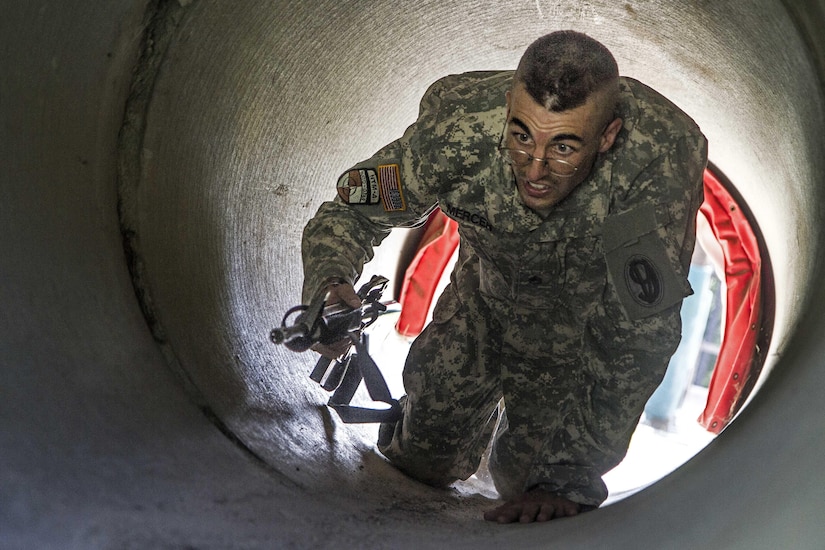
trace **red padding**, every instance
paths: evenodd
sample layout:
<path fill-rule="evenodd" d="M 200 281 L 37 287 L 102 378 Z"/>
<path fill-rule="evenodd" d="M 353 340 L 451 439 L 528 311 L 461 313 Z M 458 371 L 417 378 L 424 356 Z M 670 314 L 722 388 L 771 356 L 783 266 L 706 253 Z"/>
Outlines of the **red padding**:
<path fill-rule="evenodd" d="M 710 383 L 707 404 L 699 419 L 700 424 L 710 431 L 718 434 L 732 420 L 746 396 L 742 394 L 752 370 L 758 333 L 761 322 L 761 257 L 757 239 L 745 214 L 720 182 L 710 171 L 706 171 L 704 179 L 705 199 L 700 211 L 707 219 L 723 251 L 725 263 L 725 280 L 727 291 L 725 328 L 721 347 Z"/>
<path fill-rule="evenodd" d="M 447 217 L 440 209 L 436 209 L 429 217 L 416 254 L 406 270 L 399 301 L 402 307 L 395 329 L 404 336 L 417 336 L 423 329 L 437 287 L 444 271 L 459 243 L 457 222 Z"/>

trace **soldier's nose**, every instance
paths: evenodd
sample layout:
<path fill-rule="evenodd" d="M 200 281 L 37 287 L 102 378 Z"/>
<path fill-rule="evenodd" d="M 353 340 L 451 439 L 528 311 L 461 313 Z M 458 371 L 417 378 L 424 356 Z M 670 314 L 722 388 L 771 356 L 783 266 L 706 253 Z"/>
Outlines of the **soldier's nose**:
<path fill-rule="evenodd" d="M 526 176 L 528 180 L 536 181 L 542 178 L 547 175 L 547 164 L 545 160 L 541 159 L 534 159 L 526 168 Z"/>

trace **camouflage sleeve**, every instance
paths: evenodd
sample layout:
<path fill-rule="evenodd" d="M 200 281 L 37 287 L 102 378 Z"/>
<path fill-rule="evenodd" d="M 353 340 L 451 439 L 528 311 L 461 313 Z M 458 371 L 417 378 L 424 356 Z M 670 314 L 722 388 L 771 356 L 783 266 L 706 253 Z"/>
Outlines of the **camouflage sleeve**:
<path fill-rule="evenodd" d="M 331 278 L 339 278 L 353 284 L 361 274 L 364 265 L 374 257 L 373 247 L 378 246 L 394 227 L 412 227 L 424 222 L 437 203 L 437 187 L 439 180 L 435 171 L 422 169 L 428 165 L 432 147 L 432 136 L 441 104 L 440 96 L 446 86 L 444 78 L 431 86 L 422 98 L 418 119 L 409 127 L 401 138 L 384 147 L 369 159 L 358 164 L 340 176 L 337 181 L 338 196 L 333 200 L 322 204 L 316 214 L 305 226 L 302 242 L 302 255 L 304 271 L 303 300 L 307 304 Z"/>
<path fill-rule="evenodd" d="M 695 243 L 696 217 L 704 198 L 703 187 L 704 170 L 707 164 L 707 141 L 701 134 L 697 137 L 692 136 L 683 138 L 676 143 L 662 163 L 659 173 L 647 177 L 643 186 L 650 186 L 654 188 L 665 185 L 669 192 L 661 210 L 668 212 L 660 222 L 660 236 L 665 242 L 667 248 L 673 251 L 672 260 L 679 263 L 685 276 L 688 272 Z"/>
<path fill-rule="evenodd" d="M 650 371 L 652 376 L 660 379 L 671 355 L 679 343 L 681 326 L 679 312 L 683 298 L 691 293 L 687 278 L 696 237 L 696 216 L 703 200 L 703 177 L 707 159 L 707 143 L 703 135 L 699 134 L 684 137 L 673 144 L 666 155 L 661 157 L 640 174 L 634 187 L 638 202 L 654 202 L 655 235 L 661 243 L 664 255 L 663 264 L 670 264 L 676 275 L 679 288 L 675 300 L 653 310 L 653 314 L 629 315 L 626 307 L 620 308 L 615 297 L 604 300 L 603 308 L 594 313 L 587 323 L 591 339 L 586 347 L 591 354 L 588 360 L 598 363 L 603 361 L 604 376 L 626 373 L 637 368 Z M 623 283 L 611 277 L 614 288 Z M 628 407 L 628 414 L 636 414 L 632 407 Z M 660 272 L 668 268 L 662 264 Z"/>
<path fill-rule="evenodd" d="M 663 153 L 651 162 L 629 182 L 619 182 L 620 187 L 627 189 L 620 197 L 604 224 L 604 252 L 610 280 L 626 317 L 636 320 L 661 312 L 678 303 L 691 292 L 687 277 L 695 241 L 696 215 L 703 199 L 703 173 L 707 160 L 707 146 L 704 137 L 689 135 L 670 143 Z"/>

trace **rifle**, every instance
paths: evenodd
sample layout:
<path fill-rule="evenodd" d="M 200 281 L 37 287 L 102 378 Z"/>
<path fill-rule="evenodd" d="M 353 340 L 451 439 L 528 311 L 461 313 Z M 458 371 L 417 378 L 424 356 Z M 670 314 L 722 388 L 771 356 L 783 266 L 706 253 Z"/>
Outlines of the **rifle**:
<path fill-rule="evenodd" d="M 363 332 L 388 308 L 379 300 L 388 283 L 388 278 L 375 275 L 356 292 L 363 304 L 357 310 L 340 303 L 326 305 L 327 295 L 319 295 L 308 305 L 295 306 L 286 312 L 279 327 L 270 331 L 270 340 L 277 345 L 283 344 L 293 352 L 304 352 L 317 343 L 327 345 L 349 338 L 353 345 L 341 356 L 334 360 L 321 356 L 309 377 L 327 391 L 335 391 L 328 403 L 346 423 L 387 422 L 398 420 L 402 415 L 398 401 L 392 398 L 386 383 L 377 366 L 368 353 L 368 336 Z M 389 404 L 390 409 L 368 409 L 348 405 L 363 378 L 371 399 Z M 289 325 L 289 317 L 299 313 Z"/>

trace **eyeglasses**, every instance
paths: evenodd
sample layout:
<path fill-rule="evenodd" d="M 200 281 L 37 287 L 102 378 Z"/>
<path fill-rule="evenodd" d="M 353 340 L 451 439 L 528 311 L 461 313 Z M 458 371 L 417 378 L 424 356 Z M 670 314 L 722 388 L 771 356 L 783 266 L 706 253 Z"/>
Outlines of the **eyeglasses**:
<path fill-rule="evenodd" d="M 578 167 L 564 160 L 549 157 L 545 158 L 534 157 L 533 155 L 525 151 L 519 149 L 509 148 L 503 145 L 506 135 L 507 125 L 506 123 L 499 138 L 499 151 L 504 161 L 509 164 L 515 166 L 522 167 L 530 165 L 534 161 L 538 161 L 542 162 L 542 166 L 547 168 L 550 173 L 558 177 L 572 177 L 578 169 Z"/>
<path fill-rule="evenodd" d="M 531 154 L 522 150 L 509 148 L 500 146 L 499 150 L 505 162 L 514 166 L 523 167 L 529 165 L 535 161 L 539 161 L 547 168 L 550 173 L 558 177 L 570 177 L 574 175 L 578 167 L 564 160 L 552 158 L 543 158 L 535 157 Z"/>

